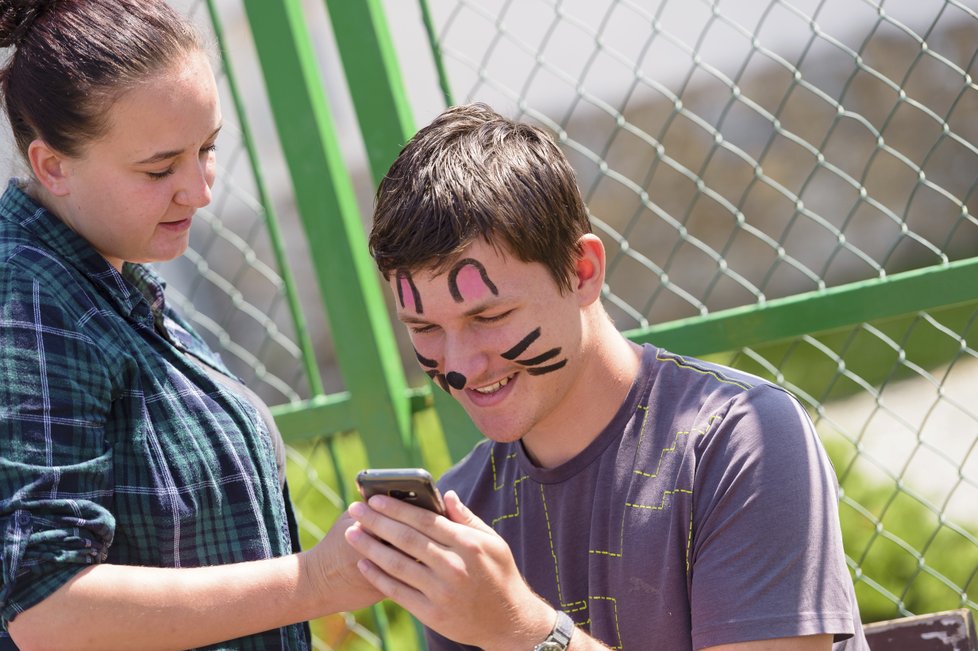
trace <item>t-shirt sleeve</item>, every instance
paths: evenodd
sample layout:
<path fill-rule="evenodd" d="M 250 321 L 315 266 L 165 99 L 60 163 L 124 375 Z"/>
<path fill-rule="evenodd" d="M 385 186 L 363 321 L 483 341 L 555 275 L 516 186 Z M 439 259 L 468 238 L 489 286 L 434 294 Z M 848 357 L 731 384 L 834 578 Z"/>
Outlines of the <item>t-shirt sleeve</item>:
<path fill-rule="evenodd" d="M 824 633 L 832 633 L 838 640 L 853 635 L 853 602 L 850 577 L 844 558 L 838 513 L 837 478 L 807 414 L 794 398 L 774 386 L 759 386 L 738 395 L 728 403 L 711 436 L 702 439 L 693 494 L 694 503 L 690 585 L 693 647 L 698 648 L 723 643 Z"/>
<path fill-rule="evenodd" d="M 115 520 L 110 510 L 113 483 L 112 452 L 105 441 L 104 422 L 111 389 L 98 348 L 79 328 L 79 318 L 70 317 L 55 294 L 57 285 L 38 274 L 12 273 L 11 264 L 0 275 L 0 378 L 0 467 L 0 624 L 4 629 L 21 612 L 44 599 L 86 566 L 104 560 L 114 534 Z"/>

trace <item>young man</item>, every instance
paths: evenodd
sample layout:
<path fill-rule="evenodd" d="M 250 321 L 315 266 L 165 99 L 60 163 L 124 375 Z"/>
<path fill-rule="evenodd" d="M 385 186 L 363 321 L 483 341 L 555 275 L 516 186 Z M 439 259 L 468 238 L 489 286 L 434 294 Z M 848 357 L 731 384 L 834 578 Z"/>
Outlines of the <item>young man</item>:
<path fill-rule="evenodd" d="M 381 496 L 350 507 L 357 524 L 346 531 L 349 542 L 365 556 L 359 567 L 369 582 L 428 626 L 431 649 L 626 649 L 866 649 L 852 587 L 845 563 L 837 514 L 836 478 L 807 415 L 792 395 L 754 376 L 628 341 L 616 329 L 600 303 L 606 261 L 602 242 L 592 233 L 572 169 L 550 138 L 539 129 L 510 121 L 479 104 L 449 109 L 410 140 L 379 187 L 370 247 L 396 298 L 399 319 L 408 327 L 419 363 L 440 387 L 459 400 L 487 439 L 439 480 L 448 504 L 448 519 Z"/>

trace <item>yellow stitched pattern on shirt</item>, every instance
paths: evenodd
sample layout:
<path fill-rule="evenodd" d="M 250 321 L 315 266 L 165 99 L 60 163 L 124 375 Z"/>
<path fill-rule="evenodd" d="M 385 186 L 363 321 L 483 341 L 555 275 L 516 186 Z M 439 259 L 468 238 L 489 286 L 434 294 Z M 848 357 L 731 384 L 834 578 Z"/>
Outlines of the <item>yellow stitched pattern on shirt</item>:
<path fill-rule="evenodd" d="M 638 470 L 633 471 L 635 474 L 649 478 L 653 478 L 657 477 L 664 455 L 669 452 L 676 452 L 678 440 L 679 436 L 687 436 L 691 434 L 699 436 L 705 435 L 712 427 L 714 422 L 722 418 L 720 415 L 714 415 L 709 418 L 706 428 L 693 428 L 690 430 L 680 431 L 676 432 L 675 439 L 671 447 L 663 448 L 660 454 L 654 474 Z"/>
<path fill-rule="evenodd" d="M 499 444 L 493 443 L 489 454 L 493 481 L 493 489 L 497 491 L 504 487 L 498 482 L 495 459 L 495 453 Z M 503 459 L 512 459 L 516 458 L 516 453 L 512 452 Z"/>
<path fill-rule="evenodd" d="M 502 515 L 493 519 L 491 523 L 493 527 L 500 521 L 510 518 L 518 517 L 520 514 L 519 506 L 518 485 L 524 480 L 529 477 L 525 475 L 520 477 L 513 482 L 514 510 L 512 513 Z"/>
<path fill-rule="evenodd" d="M 699 368 L 685 362 L 683 358 L 677 356 L 664 357 L 657 355 L 656 360 L 664 362 L 671 362 L 680 368 L 702 374 L 711 376 L 722 383 L 733 385 L 746 390 L 752 389 L 752 385 L 730 379 L 723 376 L 716 371 Z"/>
<path fill-rule="evenodd" d="M 615 624 L 615 632 L 617 640 L 617 644 L 609 646 L 612 649 L 622 649 L 621 637 L 617 614 L 617 602 L 615 598 L 606 596 L 593 595 L 589 595 L 589 600 L 602 601 L 607 601 L 611 603 L 613 615 L 613 620 Z M 588 623 L 590 623 L 590 619 L 589 617 Z"/>
<path fill-rule="evenodd" d="M 549 547 L 554 565 L 554 572 L 558 599 L 561 609 L 568 612 L 581 610 L 587 607 L 583 601 L 569 602 L 565 601 L 562 591 L 557 554 L 554 547 L 553 536 L 544 488 L 544 484 L 539 484 L 540 496 L 546 523 Z"/>

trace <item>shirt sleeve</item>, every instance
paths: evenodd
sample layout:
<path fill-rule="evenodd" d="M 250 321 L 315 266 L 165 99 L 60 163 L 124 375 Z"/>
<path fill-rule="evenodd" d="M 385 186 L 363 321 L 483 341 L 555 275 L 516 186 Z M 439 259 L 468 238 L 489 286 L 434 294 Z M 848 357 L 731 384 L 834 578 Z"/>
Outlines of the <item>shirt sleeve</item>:
<path fill-rule="evenodd" d="M 38 269 L 27 273 L 8 262 L 0 274 L 0 407 L 0 553 L 0 624 L 5 630 L 12 619 L 53 592 L 88 565 L 104 560 L 114 535 L 115 519 L 109 508 L 113 497 L 112 449 L 105 441 L 105 416 L 112 400 L 111 382 L 98 345 L 85 335 L 84 322 L 98 316 L 94 309 L 72 304 L 77 298 Z"/>
<path fill-rule="evenodd" d="M 695 480 L 690 589 L 693 648 L 749 640 L 829 633 L 841 640 L 853 634 L 855 606 L 851 580 L 844 558 L 838 512 L 837 480 L 808 415 L 792 396 L 772 386 L 752 388 L 731 401 L 712 435 L 702 440 Z"/>

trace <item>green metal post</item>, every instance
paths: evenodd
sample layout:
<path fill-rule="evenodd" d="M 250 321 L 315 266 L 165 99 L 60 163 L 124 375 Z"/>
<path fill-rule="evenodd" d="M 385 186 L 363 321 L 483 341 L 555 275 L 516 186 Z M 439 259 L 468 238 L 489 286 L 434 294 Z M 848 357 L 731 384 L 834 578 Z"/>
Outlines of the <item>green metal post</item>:
<path fill-rule="evenodd" d="M 222 23 L 216 5 L 216 0 L 208 0 L 207 5 L 208 12 L 221 55 L 223 68 L 241 131 L 243 141 L 254 178 L 259 201 L 261 205 L 270 242 L 278 270 L 284 284 L 287 303 L 291 314 L 310 388 L 312 395 L 324 393 L 320 373 L 316 363 L 314 351 L 295 288 L 295 280 L 285 253 L 282 237 L 272 203 L 271 203 L 255 146 L 255 142 L 240 94 L 228 51 Z"/>
<path fill-rule="evenodd" d="M 409 465 L 413 460 L 410 409 L 406 381 L 380 289 L 369 255 L 352 184 L 341 152 L 299 0 L 245 0 L 244 4 L 261 66 L 271 107 L 292 180 L 299 211 L 314 263 L 317 281 L 327 307 L 338 363 L 350 395 L 350 409 L 374 465 Z"/>
<path fill-rule="evenodd" d="M 402 147 L 416 131 L 395 51 L 381 3 L 377 0 L 325 0 L 366 148 L 374 183 L 378 185 Z M 434 391 L 434 405 L 444 432 L 451 459 L 460 460 L 482 436 L 457 401 L 430 383 L 428 389 Z"/>

